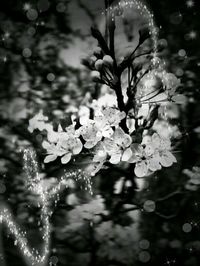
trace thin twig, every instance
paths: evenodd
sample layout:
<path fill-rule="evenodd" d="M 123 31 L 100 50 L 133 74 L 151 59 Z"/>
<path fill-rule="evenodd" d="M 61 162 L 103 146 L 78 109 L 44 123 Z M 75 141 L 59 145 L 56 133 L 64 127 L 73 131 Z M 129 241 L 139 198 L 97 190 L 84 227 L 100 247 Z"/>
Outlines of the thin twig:
<path fill-rule="evenodd" d="M 156 202 L 161 202 L 169 199 L 170 198 L 171 198 L 177 195 L 183 194 L 185 192 L 178 190 L 175 191 L 169 194 L 164 196 L 157 199 Z"/>
<path fill-rule="evenodd" d="M 155 214 L 160 217 L 164 219 L 168 219 L 167 220 L 175 218 L 177 215 L 178 214 L 174 214 L 168 215 L 162 214 L 159 212 L 155 211 Z"/>

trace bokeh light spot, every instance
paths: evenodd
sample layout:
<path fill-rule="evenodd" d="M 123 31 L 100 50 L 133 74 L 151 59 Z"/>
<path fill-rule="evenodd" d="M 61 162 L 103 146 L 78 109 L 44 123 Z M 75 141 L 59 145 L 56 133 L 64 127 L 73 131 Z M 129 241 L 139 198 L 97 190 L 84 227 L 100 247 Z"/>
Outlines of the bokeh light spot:
<path fill-rule="evenodd" d="M 150 252 L 144 251 L 143 251 L 139 253 L 139 260 L 144 263 L 147 263 L 151 258 L 150 254 L 148 253 Z"/>
<path fill-rule="evenodd" d="M 61 12 L 59 13 L 65 12 L 66 8 L 66 7 L 63 3 L 59 3 L 56 7 L 57 12 Z"/>
<path fill-rule="evenodd" d="M 154 212 L 156 207 L 155 202 L 151 200 L 147 200 L 147 202 L 146 200 L 143 206 L 144 210 L 147 212 Z"/>
<path fill-rule="evenodd" d="M 178 55 L 181 57 L 185 57 L 186 55 L 186 51 L 184 49 L 180 49 L 182 50 L 179 50 Z"/>
<path fill-rule="evenodd" d="M 58 262 L 58 258 L 56 256 L 52 256 L 50 259 L 50 263 L 53 263 L 51 264 L 56 265 Z"/>
<path fill-rule="evenodd" d="M 31 9 L 27 11 L 27 15 L 26 13 L 28 19 L 32 21 L 37 19 L 38 15 L 38 14 L 37 10 L 33 9 Z"/>
<path fill-rule="evenodd" d="M 26 58 L 27 58 L 31 57 L 32 53 L 32 51 L 28 48 L 24 48 L 26 49 L 23 49 L 22 55 Z"/>
<path fill-rule="evenodd" d="M 27 31 L 29 35 L 33 35 L 37 32 L 36 31 L 34 27 L 30 27 L 30 29 L 29 27 Z"/>
<path fill-rule="evenodd" d="M 47 76 L 47 80 L 51 82 L 55 80 L 55 75 L 53 73 L 49 73 Z"/>
<path fill-rule="evenodd" d="M 150 242 L 147 240 L 146 239 L 142 239 L 141 241 L 140 239 L 139 246 L 141 249 L 148 249 L 150 246 Z"/>
<path fill-rule="evenodd" d="M 192 231 L 192 227 L 191 224 L 187 223 L 185 223 L 184 225 L 183 223 L 182 230 L 186 233 L 188 233 Z"/>

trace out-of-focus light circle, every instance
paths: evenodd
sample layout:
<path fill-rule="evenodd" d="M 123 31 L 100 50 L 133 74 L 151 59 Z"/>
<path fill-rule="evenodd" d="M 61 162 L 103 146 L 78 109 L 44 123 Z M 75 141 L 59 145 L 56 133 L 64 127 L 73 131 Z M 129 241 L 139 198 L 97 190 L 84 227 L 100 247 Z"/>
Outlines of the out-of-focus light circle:
<path fill-rule="evenodd" d="M 150 242 L 147 240 L 146 239 L 142 239 L 141 241 L 140 239 L 139 246 L 141 249 L 148 249 L 150 246 Z"/>
<path fill-rule="evenodd" d="M 34 27 L 30 27 L 30 29 L 29 27 L 27 31 L 29 35 L 33 35 L 37 32 L 36 31 Z"/>
<path fill-rule="evenodd" d="M 43 140 L 43 136 L 41 134 L 37 134 L 39 135 L 36 135 L 36 138 L 38 142 L 42 142 Z"/>
<path fill-rule="evenodd" d="M 28 19 L 32 21 L 37 19 L 38 15 L 38 14 L 37 10 L 33 9 L 29 9 L 31 10 L 28 10 L 26 14 Z"/>
<path fill-rule="evenodd" d="M 176 75 L 179 77 L 183 76 L 184 73 L 183 69 L 179 68 L 176 70 Z"/>
<path fill-rule="evenodd" d="M 139 253 L 139 260 L 144 263 L 147 263 L 151 258 L 150 253 L 146 251 L 143 251 Z"/>
<path fill-rule="evenodd" d="M 47 80 L 51 82 L 55 80 L 55 75 L 53 73 L 49 73 L 47 76 Z"/>
<path fill-rule="evenodd" d="M 58 262 L 58 258 L 56 256 L 52 256 L 51 258 L 50 256 L 50 263 L 53 263 L 51 264 L 56 265 Z"/>
<path fill-rule="evenodd" d="M 183 49 L 182 49 L 178 51 L 178 55 L 181 57 L 185 57 L 186 55 L 186 51 Z"/>
<path fill-rule="evenodd" d="M 22 55 L 26 58 L 27 58 L 31 57 L 32 53 L 32 52 L 29 48 L 25 48 L 24 50 L 23 48 Z"/>
<path fill-rule="evenodd" d="M 147 200 L 147 202 L 146 200 L 143 206 L 144 210 L 147 212 L 154 212 L 156 207 L 155 202 L 151 200 Z"/>
<path fill-rule="evenodd" d="M 57 12 L 61 12 L 59 13 L 65 12 L 66 8 L 66 6 L 62 3 L 58 3 L 60 4 L 57 4 L 56 8 Z"/>
<path fill-rule="evenodd" d="M 182 230 L 186 233 L 188 233 L 192 231 L 192 227 L 191 224 L 187 223 L 185 223 L 184 225 L 183 223 Z"/>
<path fill-rule="evenodd" d="M 160 38 L 159 43 L 162 47 L 167 47 L 168 43 L 166 39 L 161 39 Z"/>

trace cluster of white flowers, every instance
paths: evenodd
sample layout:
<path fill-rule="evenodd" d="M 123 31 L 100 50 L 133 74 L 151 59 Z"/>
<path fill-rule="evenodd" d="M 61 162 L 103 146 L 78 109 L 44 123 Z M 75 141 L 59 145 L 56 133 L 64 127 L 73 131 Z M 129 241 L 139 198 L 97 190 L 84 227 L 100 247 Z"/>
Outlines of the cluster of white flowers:
<path fill-rule="evenodd" d="M 73 155 L 76 155 L 80 153 L 83 147 L 82 143 L 78 137 L 78 136 L 74 128 L 74 124 L 68 127 L 64 131 L 60 125 L 57 132 L 50 132 L 49 133 L 51 141 L 44 141 L 43 144 L 43 148 L 47 150 L 47 155 L 44 162 L 47 163 L 53 161 L 57 159 L 57 157 L 62 157 L 61 160 L 62 164 L 64 164 L 68 163 L 71 159 Z M 55 135 L 54 139 L 51 138 L 53 133 L 54 137 Z"/>
<path fill-rule="evenodd" d="M 125 118 L 125 113 L 120 111 L 115 108 L 108 107 L 103 109 L 95 115 L 94 119 L 87 119 L 83 120 L 81 126 L 77 129 L 75 129 L 76 124 L 74 123 L 64 129 L 59 124 L 57 132 L 53 130 L 53 126 L 47 122 L 48 118 L 44 116 L 42 112 L 33 117 L 29 122 L 29 131 L 33 133 L 33 130 L 37 129 L 41 131 L 46 130 L 47 132 L 47 139 L 43 143 L 43 148 L 47 150 L 47 155 L 45 159 L 45 163 L 53 161 L 57 159 L 57 157 L 62 157 L 60 161 L 64 164 L 68 163 L 71 159 L 73 155 L 77 155 L 82 151 L 83 147 L 87 149 L 92 149 L 104 139 L 104 143 L 109 140 L 114 142 L 114 139 L 120 143 L 117 139 L 117 131 L 124 132 L 119 126 L 122 119 Z M 130 136 L 124 133 L 126 135 L 130 138 L 129 145 L 131 144 L 131 140 Z M 122 142 L 120 146 L 123 146 Z"/>
<path fill-rule="evenodd" d="M 135 143 L 131 145 L 132 155 L 130 159 L 128 160 L 130 163 L 134 163 L 136 164 L 135 168 L 135 172 L 136 176 L 141 177 L 145 176 L 151 173 L 161 169 L 163 165 L 163 167 L 169 167 L 174 163 L 176 162 L 176 157 L 172 154 L 171 149 L 171 143 L 169 139 L 165 139 L 160 137 L 157 133 L 155 133 L 151 136 L 147 136 L 143 139 L 143 143 L 141 144 L 135 144 Z"/>
<path fill-rule="evenodd" d="M 150 136 L 143 136 L 143 141 L 139 143 L 133 140 L 137 129 L 136 126 L 145 124 L 144 122 L 152 119 L 151 115 L 156 103 L 160 105 L 164 102 L 165 107 L 171 101 L 176 103 L 181 102 L 183 97 L 176 92 L 181 83 L 173 73 L 168 73 L 161 68 L 150 70 L 146 75 L 144 70 L 138 74 L 143 76 L 138 84 L 135 99 L 135 110 L 131 109 L 128 113 L 123 112 L 118 109 L 117 97 L 109 91 L 98 99 L 81 106 L 77 112 L 78 120 L 77 124 L 74 119 L 72 123 L 73 124 L 63 129 L 60 124 L 56 132 L 51 123 L 48 122 L 48 117 L 44 116 L 42 112 L 38 114 L 29 121 L 29 131 L 32 132 L 36 129 L 40 131 L 46 130 L 47 134 L 47 140 L 43 141 L 42 145 L 46 152 L 46 156 L 44 162 L 47 163 L 54 161 L 59 157 L 61 158 L 61 164 L 68 164 L 74 156 L 86 151 L 93 155 L 93 161 L 94 169 L 91 171 L 95 174 L 107 163 L 115 165 L 120 163 L 133 164 L 135 175 L 139 177 L 143 177 L 161 169 L 163 167 L 168 167 L 175 163 L 176 159 L 171 151 L 170 135 L 164 135 L 157 130 L 152 125 L 152 129 L 157 132 Z M 91 72 L 94 79 L 105 79 L 106 83 L 112 80 L 110 71 L 113 64 L 113 60 L 110 56 L 106 55 L 102 58 L 99 57 L 100 50 L 99 49 L 94 53 L 98 55 L 94 61 L 94 71 Z M 126 121 L 126 133 L 121 126 L 122 122 Z M 92 108 L 93 117 L 90 119 L 90 112 Z M 128 104 L 128 99 L 124 104 Z"/>
<path fill-rule="evenodd" d="M 120 112 L 117 108 L 107 107 L 108 108 L 103 108 L 103 109 L 96 113 L 93 120 L 89 119 L 84 121 L 83 125 L 80 127 L 79 131 L 86 143 L 84 146 L 88 149 L 92 148 L 103 138 L 101 137 L 109 138 L 113 135 L 114 131 L 113 128 L 117 128 L 122 119 L 124 119 L 126 115 L 125 114 L 124 112 Z"/>
<path fill-rule="evenodd" d="M 93 162 L 101 167 L 97 166 L 94 174 L 101 169 L 105 162 L 108 162 L 115 165 L 123 162 L 135 164 L 135 172 L 136 176 L 141 177 L 145 176 L 162 168 L 171 166 L 176 160 L 176 159 L 171 152 L 171 144 L 169 139 L 162 138 L 156 133 L 151 136 L 145 136 L 142 143 L 134 143 L 130 134 L 125 133 L 123 129 L 119 126 L 121 121 L 126 118 L 126 114 L 113 107 L 105 107 L 97 109 L 93 119 L 85 118 L 77 129 L 75 122 L 71 125 L 63 129 L 61 125 L 58 126 L 58 130 L 54 131 L 53 126 L 48 123 L 48 118 L 41 112 L 31 119 L 29 123 L 29 131 L 32 132 L 36 129 L 41 130 L 47 130 L 47 140 L 43 141 L 42 145 L 47 154 L 44 161 L 46 163 L 52 162 L 61 156 L 61 164 L 67 164 L 76 155 L 80 154 L 83 149 L 90 150 L 93 155 Z"/>
<path fill-rule="evenodd" d="M 98 145 L 95 150 L 95 155 L 93 160 L 96 162 L 106 161 L 106 159 L 110 157 L 109 162 L 113 164 L 117 164 L 121 161 L 128 161 L 132 154 L 130 147 L 131 143 L 132 143 L 132 139 L 129 134 L 127 134 L 123 131 L 121 127 L 117 127 L 115 131 L 111 138 L 106 138 L 102 141 Z"/>

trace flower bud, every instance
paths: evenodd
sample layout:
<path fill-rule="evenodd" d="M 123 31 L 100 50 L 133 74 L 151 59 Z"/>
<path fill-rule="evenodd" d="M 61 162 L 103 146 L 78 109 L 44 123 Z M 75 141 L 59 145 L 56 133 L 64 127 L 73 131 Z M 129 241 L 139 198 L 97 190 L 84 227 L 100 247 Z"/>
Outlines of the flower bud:
<path fill-rule="evenodd" d="M 93 63 L 97 60 L 97 57 L 93 56 L 90 58 L 92 64 Z"/>
<path fill-rule="evenodd" d="M 104 65 L 105 64 L 109 66 L 112 66 L 113 64 L 113 60 L 111 56 L 107 55 L 106 54 L 103 58 Z"/>
<path fill-rule="evenodd" d="M 98 70 L 101 70 L 103 66 L 103 62 L 104 63 L 102 59 L 98 59 L 100 60 L 97 60 L 95 64 L 95 68 Z"/>
<path fill-rule="evenodd" d="M 94 53 L 95 56 L 97 56 L 101 54 L 101 48 L 100 47 L 96 47 L 93 53 Z"/>
<path fill-rule="evenodd" d="M 91 74 L 92 80 L 95 81 L 99 81 L 100 79 L 100 75 L 99 71 L 92 71 Z"/>

